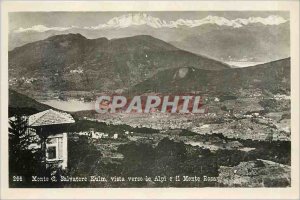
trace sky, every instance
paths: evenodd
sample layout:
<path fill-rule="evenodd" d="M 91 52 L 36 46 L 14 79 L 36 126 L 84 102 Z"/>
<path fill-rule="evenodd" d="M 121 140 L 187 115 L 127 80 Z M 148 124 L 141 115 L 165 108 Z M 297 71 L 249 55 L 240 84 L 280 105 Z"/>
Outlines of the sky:
<path fill-rule="evenodd" d="M 80 27 L 91 26 L 95 26 L 106 23 L 109 20 L 114 17 L 117 17 L 129 13 L 137 13 L 135 12 L 14 12 L 9 14 L 9 27 L 10 31 L 15 30 L 21 27 L 24 28 L 29 28 L 36 25 L 43 25 L 49 27 L 55 27 L 76 26 Z M 230 20 L 238 18 L 261 17 L 263 18 L 272 15 L 280 16 L 285 19 L 289 19 L 289 13 L 282 11 L 163 11 L 158 11 L 156 12 L 142 12 L 155 17 L 159 18 L 162 20 L 170 21 L 180 19 L 187 19 L 194 20 L 201 19 L 209 15 L 223 17 Z"/>

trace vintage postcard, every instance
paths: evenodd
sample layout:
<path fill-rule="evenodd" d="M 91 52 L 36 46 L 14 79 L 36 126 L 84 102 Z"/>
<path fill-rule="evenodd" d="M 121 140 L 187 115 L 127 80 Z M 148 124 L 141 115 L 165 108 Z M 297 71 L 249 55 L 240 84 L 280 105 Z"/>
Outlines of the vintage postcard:
<path fill-rule="evenodd" d="M 183 199 L 231 199 L 299 199 L 299 1 L 196 1 L 84 2 L 64 2 L 60 1 L 44 2 L 25 2 L 1 2 L 1 198 L 8 199 L 78 198 L 83 199 L 103 198 L 150 199 L 178 198 Z"/>

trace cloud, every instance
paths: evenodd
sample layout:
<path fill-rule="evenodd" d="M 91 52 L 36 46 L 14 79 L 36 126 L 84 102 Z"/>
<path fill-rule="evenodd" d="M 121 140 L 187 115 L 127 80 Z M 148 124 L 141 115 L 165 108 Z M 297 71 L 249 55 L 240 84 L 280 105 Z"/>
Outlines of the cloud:
<path fill-rule="evenodd" d="M 16 33 L 29 32 L 44 32 L 53 30 L 54 31 L 64 31 L 76 28 L 79 28 L 75 26 L 67 27 L 49 27 L 42 25 L 36 25 L 34 26 L 33 26 L 29 28 L 24 28 L 20 27 L 19 29 L 13 31 Z"/>
<path fill-rule="evenodd" d="M 143 25 L 151 27 L 156 29 L 161 28 L 173 28 L 186 27 L 191 28 L 200 26 L 208 24 L 212 24 L 220 26 L 224 26 L 236 28 L 240 28 L 247 25 L 259 23 L 265 25 L 278 25 L 289 21 L 280 16 L 275 15 L 271 15 L 265 18 L 259 17 L 239 18 L 231 20 L 223 17 L 215 16 L 210 15 L 204 18 L 196 20 L 184 19 L 178 19 L 174 21 L 166 21 L 149 15 L 145 13 L 135 13 L 133 14 L 128 14 L 112 18 L 104 24 L 100 24 L 96 26 L 82 27 L 73 26 L 67 27 L 47 27 L 43 25 L 36 25 L 32 27 L 28 28 L 20 28 L 14 31 L 15 33 L 30 32 L 44 32 L 53 30 L 54 31 L 64 31 L 76 28 L 91 30 L 114 29 L 120 29 L 129 27 L 134 26 L 139 26 Z"/>

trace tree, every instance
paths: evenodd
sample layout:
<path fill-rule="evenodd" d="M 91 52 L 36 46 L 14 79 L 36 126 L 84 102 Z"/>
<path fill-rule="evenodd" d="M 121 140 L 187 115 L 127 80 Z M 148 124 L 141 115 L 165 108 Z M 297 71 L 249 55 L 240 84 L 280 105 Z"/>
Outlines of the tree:
<path fill-rule="evenodd" d="M 151 144 L 143 143 L 132 143 L 134 142 L 122 145 L 121 144 L 118 148 L 118 152 L 123 153 L 124 157 L 122 164 L 123 164 L 124 173 L 130 176 L 138 176 L 151 175 L 151 173 L 149 169 L 151 169 L 155 158 L 155 153 L 153 148 Z"/>
<path fill-rule="evenodd" d="M 68 166 L 69 170 L 73 173 L 81 174 L 86 173 L 87 175 L 91 175 L 97 166 L 97 165 L 100 161 L 102 157 L 102 154 L 100 150 L 98 150 L 96 146 L 90 141 L 89 137 L 85 136 L 79 136 L 78 141 L 75 141 L 71 138 L 69 138 L 68 143 Z"/>
<path fill-rule="evenodd" d="M 172 159 L 176 160 L 177 161 L 182 161 L 186 159 L 187 155 L 187 151 L 183 142 L 175 142 L 166 137 L 159 142 L 156 148 L 156 152 L 159 158 L 164 157 L 165 157 L 171 160 Z"/>
<path fill-rule="evenodd" d="M 41 165 L 40 161 L 41 153 L 37 150 L 30 149 L 29 146 L 33 143 L 38 143 L 37 136 L 28 131 L 28 120 L 26 116 L 16 115 L 10 119 L 9 124 L 10 122 L 9 133 L 9 171 L 11 176 L 15 175 L 22 176 L 29 181 L 32 174 L 33 175 L 39 173 Z"/>
<path fill-rule="evenodd" d="M 10 123 L 9 131 L 10 153 L 16 155 L 21 151 L 26 150 L 30 144 L 29 143 L 32 137 L 27 131 L 28 125 L 28 120 L 25 116 L 17 115 L 10 119 L 9 123 Z"/>

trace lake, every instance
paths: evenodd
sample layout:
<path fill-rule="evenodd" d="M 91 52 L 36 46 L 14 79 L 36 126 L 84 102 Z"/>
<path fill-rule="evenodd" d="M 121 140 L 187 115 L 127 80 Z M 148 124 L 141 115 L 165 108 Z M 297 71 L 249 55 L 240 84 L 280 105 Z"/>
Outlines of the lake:
<path fill-rule="evenodd" d="M 239 67 L 246 67 L 253 66 L 265 63 L 263 62 L 245 62 L 239 61 L 241 62 L 235 61 L 228 61 L 230 62 L 225 62 L 228 64 L 232 66 Z"/>
<path fill-rule="evenodd" d="M 64 101 L 56 99 L 54 100 L 39 101 L 42 103 L 50 106 L 64 111 L 73 112 L 85 110 L 94 110 L 95 108 L 95 102 L 85 102 L 73 99 L 72 100 Z"/>

